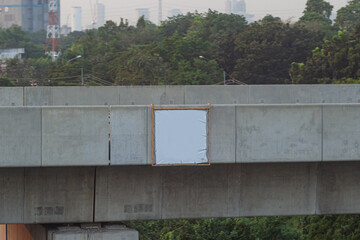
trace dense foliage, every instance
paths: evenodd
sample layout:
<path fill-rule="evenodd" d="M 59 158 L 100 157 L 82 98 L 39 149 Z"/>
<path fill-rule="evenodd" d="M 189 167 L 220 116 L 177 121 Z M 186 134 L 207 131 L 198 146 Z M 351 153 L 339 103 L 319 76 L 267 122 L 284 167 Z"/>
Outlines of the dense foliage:
<path fill-rule="evenodd" d="M 328 216 L 308 216 L 286 217 L 265 217 L 243 218 L 210 219 L 192 220 L 171 220 L 149 221 L 140 221 L 124 222 L 127 226 L 138 230 L 140 234 L 140 240 L 151 240 L 155 239 L 164 240 L 183 240 L 187 239 L 210 240 L 276 240 L 322 240 L 326 239 L 339 240 L 355 240 L 360 239 L 360 215 L 330 215 Z"/>
<path fill-rule="evenodd" d="M 330 20 L 333 6 L 325 0 L 308 0 L 302 17 L 295 23 L 283 22 L 279 17 L 267 16 L 257 22 L 247 23 L 244 17 L 239 15 L 218 13 L 210 10 L 206 13 L 189 13 L 170 18 L 157 26 L 141 17 L 135 26 L 130 26 L 127 20 L 121 19 L 119 24 L 109 21 L 102 27 L 82 32 L 73 32 L 62 39 L 62 54 L 55 63 L 44 53 L 45 32 L 31 33 L 24 32 L 17 26 L 7 29 L 0 29 L 0 48 L 25 48 L 24 60 L 10 60 L 6 63 L 7 69 L 0 74 L 14 85 L 79 85 L 82 71 L 86 84 L 114 85 L 205 84 L 222 84 L 224 72 L 227 80 L 231 79 L 238 83 L 255 84 L 316 83 L 351 83 L 359 81 L 359 46 L 360 0 L 352 0 L 337 12 L 337 17 L 334 23 Z M 81 54 L 82 58 L 75 58 Z"/>

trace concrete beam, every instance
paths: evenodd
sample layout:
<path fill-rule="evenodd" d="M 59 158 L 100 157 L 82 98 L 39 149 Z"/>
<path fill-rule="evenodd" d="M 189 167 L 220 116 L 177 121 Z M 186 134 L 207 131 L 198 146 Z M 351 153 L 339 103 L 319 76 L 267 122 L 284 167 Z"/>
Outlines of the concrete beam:
<path fill-rule="evenodd" d="M 220 217 L 258 216 L 267 215 L 291 215 L 314 214 L 316 203 L 316 191 L 317 165 L 313 163 L 276 164 L 227 164 L 213 165 L 209 167 L 150 167 L 146 166 L 108 167 L 97 167 L 97 177 L 95 208 L 95 221 L 115 221 L 130 220 L 187 218 Z"/>
<path fill-rule="evenodd" d="M 240 86 L 185 86 L 185 104 L 209 104 L 207 103 L 216 104 L 248 104 L 249 88 L 245 84 Z"/>
<path fill-rule="evenodd" d="M 9 107 L 1 107 L 0 110 L 0 164 L 1 167 L 18 167 L 41 166 L 41 108 Z"/>
<path fill-rule="evenodd" d="M 323 157 L 324 161 L 339 161 L 360 160 L 360 138 L 359 140 L 360 132 L 360 105 L 331 105 L 329 106 L 323 106 Z"/>
<path fill-rule="evenodd" d="M 123 86 L 118 88 L 120 99 L 120 105 L 145 105 L 156 104 L 154 105 L 185 104 L 184 95 L 184 86 L 130 86 Z"/>
<path fill-rule="evenodd" d="M 148 134 L 152 135 L 148 128 L 151 119 L 148 119 L 149 114 L 151 117 L 151 108 L 148 106 L 134 106 L 132 107 L 111 107 L 110 111 L 111 117 L 111 127 L 110 125 L 111 133 L 111 165 L 121 165 L 152 164 L 148 160 L 150 159 L 148 149 Z"/>
<path fill-rule="evenodd" d="M 93 87 L 79 86 L 74 87 L 56 87 L 52 88 L 53 105 L 77 105 L 75 106 L 84 105 L 116 105 L 120 104 L 119 100 L 119 96 L 117 88 L 112 86 L 101 86 Z"/>
<path fill-rule="evenodd" d="M 291 215 L 310 215 L 315 214 L 316 203 L 317 163 L 272 163 L 270 164 L 243 164 L 241 169 L 240 198 L 240 216 L 268 216 Z"/>
<path fill-rule="evenodd" d="M 0 87 L 0 106 L 23 106 L 23 88 L 21 87 Z"/>
<path fill-rule="evenodd" d="M 26 106 L 63 106 L 67 105 L 71 106 L 76 105 L 118 105 L 119 103 L 119 95 L 117 87 L 111 87 L 103 86 L 95 87 L 75 86 L 73 87 L 25 87 L 25 99 L 24 99 Z"/>
<path fill-rule="evenodd" d="M 360 191 L 358 184 L 360 181 L 360 162 L 334 162 L 330 163 L 322 163 L 320 166 L 320 170 L 318 174 L 318 197 L 316 214 L 353 214 L 360 213 Z"/>
<path fill-rule="evenodd" d="M 285 104 L 308 103 L 360 103 L 360 85 L 351 85 L 324 84 L 322 85 L 249 85 L 249 104 Z"/>
<path fill-rule="evenodd" d="M 24 168 L 0 168 L 0 224 L 22 223 L 24 222 L 24 218 L 23 214 L 24 210 Z"/>
<path fill-rule="evenodd" d="M 25 168 L 25 182 L 24 211 L 24 223 L 56 223 L 79 222 L 93 222 L 93 210 L 94 200 L 93 196 L 94 192 L 94 168 L 87 167 L 73 168 Z"/>
<path fill-rule="evenodd" d="M 210 127 L 211 125 L 210 134 L 210 138 L 211 142 L 210 147 L 210 153 L 211 163 L 235 163 L 236 145 L 236 133 L 235 129 L 236 123 L 236 116 L 235 114 L 236 110 L 235 105 L 212 105 L 210 111 Z"/>
<path fill-rule="evenodd" d="M 105 165 L 109 165 L 109 115 L 107 107 L 44 107 L 42 110 L 42 166 L 82 166 Z"/>
<path fill-rule="evenodd" d="M 321 161 L 322 157 L 322 115 L 320 106 L 300 105 L 241 105 L 236 107 L 236 162 L 292 162 L 315 161 Z"/>

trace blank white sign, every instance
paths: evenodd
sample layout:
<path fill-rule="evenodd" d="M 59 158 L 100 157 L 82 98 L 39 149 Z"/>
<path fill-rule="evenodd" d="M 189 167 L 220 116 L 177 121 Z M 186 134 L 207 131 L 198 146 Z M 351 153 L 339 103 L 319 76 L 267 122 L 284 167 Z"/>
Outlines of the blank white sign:
<path fill-rule="evenodd" d="M 208 135 L 207 130 L 208 126 L 207 121 L 208 110 L 155 110 L 155 164 L 160 165 L 185 164 L 195 164 L 208 163 Z"/>

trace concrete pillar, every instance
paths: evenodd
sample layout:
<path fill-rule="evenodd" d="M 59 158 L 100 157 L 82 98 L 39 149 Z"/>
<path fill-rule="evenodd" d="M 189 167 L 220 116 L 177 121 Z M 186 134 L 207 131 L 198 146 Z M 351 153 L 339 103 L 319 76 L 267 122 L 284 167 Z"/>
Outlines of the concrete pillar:
<path fill-rule="evenodd" d="M 58 227 L 52 230 L 48 229 L 48 240 L 138 240 L 139 236 L 137 231 L 133 229 L 129 229 L 124 226 L 118 225 L 109 225 L 103 227 L 95 225 L 84 226 L 80 227 Z"/>

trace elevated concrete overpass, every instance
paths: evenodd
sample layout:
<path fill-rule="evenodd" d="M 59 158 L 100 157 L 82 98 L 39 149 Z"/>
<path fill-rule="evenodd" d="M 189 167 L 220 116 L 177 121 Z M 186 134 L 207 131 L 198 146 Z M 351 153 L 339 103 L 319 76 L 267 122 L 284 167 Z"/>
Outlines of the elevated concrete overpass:
<path fill-rule="evenodd" d="M 360 190 L 358 186 L 360 179 L 360 148 L 359 143 L 360 85 L 309 85 L 301 86 L 290 85 L 286 86 L 214 86 L 110 87 L 0 88 L 0 189 L 0 223 L 62 223 L 113 222 L 126 220 L 219 217 L 356 213 L 360 212 Z M 151 167 L 151 103 L 159 107 L 203 106 L 211 102 L 211 166 L 185 167 Z"/>

